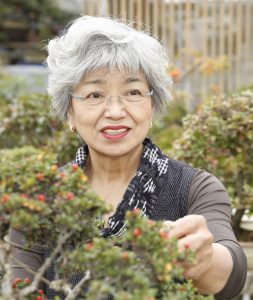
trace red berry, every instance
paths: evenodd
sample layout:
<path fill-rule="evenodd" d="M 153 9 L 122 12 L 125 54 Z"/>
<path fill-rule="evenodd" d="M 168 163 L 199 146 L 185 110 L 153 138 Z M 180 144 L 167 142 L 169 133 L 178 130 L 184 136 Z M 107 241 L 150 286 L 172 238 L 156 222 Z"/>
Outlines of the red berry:
<path fill-rule="evenodd" d="M 85 246 L 85 250 L 88 251 L 92 249 L 93 248 L 93 244 L 94 243 L 90 242 Z"/>
<path fill-rule="evenodd" d="M 24 283 L 28 284 L 32 282 L 31 281 L 30 278 L 25 278 L 24 281 Z"/>
<path fill-rule="evenodd" d="M 39 194 L 37 197 L 37 199 L 41 202 L 45 202 L 46 198 L 44 194 Z"/>
<path fill-rule="evenodd" d="M 7 203 L 10 198 L 10 196 L 6 194 L 5 193 L 2 197 L 1 202 L 3 203 Z"/>
<path fill-rule="evenodd" d="M 185 249 L 187 249 L 191 246 L 189 245 L 191 244 L 187 243 L 184 245 Z"/>
<path fill-rule="evenodd" d="M 78 164 L 74 163 L 72 165 L 72 169 L 73 171 L 77 171 L 78 167 L 79 168 Z"/>
<path fill-rule="evenodd" d="M 22 282 L 22 280 L 18 277 L 16 278 L 15 279 L 12 284 L 12 287 L 15 288 L 16 288 L 16 286 L 17 284 Z"/>
<path fill-rule="evenodd" d="M 61 178 L 64 178 L 66 174 L 63 172 L 60 173 Z"/>
<path fill-rule="evenodd" d="M 40 173 L 39 172 L 36 176 L 37 180 L 42 181 L 44 178 L 44 174 Z"/>
<path fill-rule="evenodd" d="M 43 297 L 42 296 L 38 296 L 34 299 L 37 300 L 43 300 Z"/>
<path fill-rule="evenodd" d="M 72 201 L 70 200 L 74 200 L 72 199 L 76 196 L 71 192 L 68 192 L 67 195 L 67 200 Z"/>
<path fill-rule="evenodd" d="M 133 215 L 137 216 L 140 212 L 141 211 L 137 208 L 134 208 L 132 212 Z"/>
<path fill-rule="evenodd" d="M 37 291 L 39 292 L 38 293 L 41 295 L 45 294 L 43 293 L 45 292 L 41 289 Z"/>
<path fill-rule="evenodd" d="M 135 228 L 133 233 L 134 237 L 138 237 L 141 236 L 142 233 L 140 228 Z"/>

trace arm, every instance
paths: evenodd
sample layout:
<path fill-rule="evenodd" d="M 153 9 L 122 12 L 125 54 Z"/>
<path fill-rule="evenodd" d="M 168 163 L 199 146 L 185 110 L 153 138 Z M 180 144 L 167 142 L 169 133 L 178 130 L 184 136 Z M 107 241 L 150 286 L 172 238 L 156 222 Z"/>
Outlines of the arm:
<path fill-rule="evenodd" d="M 22 279 L 29 278 L 32 280 L 34 276 L 33 272 L 36 272 L 44 262 L 44 252 L 43 247 L 39 246 L 40 245 L 35 245 L 29 249 L 26 249 L 24 235 L 19 231 L 11 227 L 9 234 L 9 243 L 13 246 L 12 250 L 11 267 L 13 279 L 18 277 Z M 29 270 L 34 271 L 30 272 Z"/>
<path fill-rule="evenodd" d="M 227 193 L 224 187 L 216 177 L 204 171 L 198 171 L 193 180 L 190 189 L 188 203 L 188 216 L 178 220 L 173 223 L 173 228 L 170 234 L 179 238 L 179 247 L 183 247 L 186 243 L 191 248 L 196 251 L 196 265 L 192 266 L 185 266 L 185 276 L 192 279 L 199 292 L 205 294 L 216 294 L 216 299 L 230 299 L 240 292 L 246 280 L 247 265 L 245 256 L 234 235 L 231 225 L 231 208 Z"/>

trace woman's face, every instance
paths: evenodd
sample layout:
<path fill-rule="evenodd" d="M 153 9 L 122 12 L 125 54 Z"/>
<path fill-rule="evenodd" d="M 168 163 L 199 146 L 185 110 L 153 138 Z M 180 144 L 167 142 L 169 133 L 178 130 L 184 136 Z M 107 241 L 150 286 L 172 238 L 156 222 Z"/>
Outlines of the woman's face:
<path fill-rule="evenodd" d="M 75 90 L 73 94 L 83 98 L 72 96 L 72 105 L 68 113 L 69 120 L 86 143 L 90 150 L 109 156 L 119 156 L 124 155 L 141 146 L 144 139 L 147 135 L 149 130 L 152 118 L 152 103 L 151 96 L 145 95 L 150 91 L 145 76 L 139 72 L 133 77 L 127 72 L 123 74 L 116 70 L 111 72 L 107 72 L 100 70 L 85 77 L 84 79 Z M 125 100 L 123 97 L 132 100 L 138 99 L 134 102 Z"/>

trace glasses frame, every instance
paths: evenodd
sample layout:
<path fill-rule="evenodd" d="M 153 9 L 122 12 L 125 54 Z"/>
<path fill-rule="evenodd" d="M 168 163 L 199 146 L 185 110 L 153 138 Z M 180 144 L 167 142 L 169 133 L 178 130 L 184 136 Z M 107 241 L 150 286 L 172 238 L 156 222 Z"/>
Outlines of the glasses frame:
<path fill-rule="evenodd" d="M 112 96 L 113 97 L 117 97 L 126 101 L 130 103 L 140 102 L 142 100 L 136 101 L 132 101 L 127 99 L 122 96 L 118 95 L 119 96 L 115 96 L 109 95 L 111 96 L 105 96 L 104 98 L 111 101 Z M 70 93 L 70 95 L 71 97 L 76 99 L 80 101 L 86 102 L 84 97 L 80 95 L 72 93 Z M 151 90 L 145 94 L 143 98 L 151 96 L 155 93 L 153 92 L 155 91 Z M 101 103 L 103 103 L 102 101 Z"/>

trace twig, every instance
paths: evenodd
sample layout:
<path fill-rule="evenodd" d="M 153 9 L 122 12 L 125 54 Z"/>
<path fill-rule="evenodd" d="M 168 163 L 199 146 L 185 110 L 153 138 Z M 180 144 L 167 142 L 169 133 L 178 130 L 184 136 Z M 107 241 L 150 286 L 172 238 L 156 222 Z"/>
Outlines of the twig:
<path fill-rule="evenodd" d="M 79 294 L 85 282 L 89 280 L 91 278 L 91 274 L 90 270 L 87 270 L 85 273 L 85 275 L 81 280 L 69 293 L 65 299 L 66 300 L 73 300 L 77 299 L 77 297 Z"/>
<path fill-rule="evenodd" d="M 10 245 L 5 243 L 1 243 L 0 246 L 1 256 L 0 254 L 1 264 L 5 272 L 4 276 L 3 277 L 1 287 L 2 285 L 2 292 L 3 296 L 11 296 L 12 292 L 11 281 L 11 275 L 12 277 L 11 270 L 9 261 L 10 259 L 11 251 L 11 247 Z"/>

